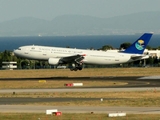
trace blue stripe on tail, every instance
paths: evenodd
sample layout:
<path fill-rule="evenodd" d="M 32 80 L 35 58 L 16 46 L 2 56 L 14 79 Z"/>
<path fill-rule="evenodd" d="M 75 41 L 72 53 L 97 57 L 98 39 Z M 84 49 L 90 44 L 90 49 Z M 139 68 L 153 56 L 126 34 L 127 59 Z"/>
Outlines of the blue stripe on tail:
<path fill-rule="evenodd" d="M 128 53 L 139 54 L 143 54 L 143 53 L 151 38 L 153 33 L 144 33 L 141 37 L 130 46 L 124 51 L 124 53 Z"/>

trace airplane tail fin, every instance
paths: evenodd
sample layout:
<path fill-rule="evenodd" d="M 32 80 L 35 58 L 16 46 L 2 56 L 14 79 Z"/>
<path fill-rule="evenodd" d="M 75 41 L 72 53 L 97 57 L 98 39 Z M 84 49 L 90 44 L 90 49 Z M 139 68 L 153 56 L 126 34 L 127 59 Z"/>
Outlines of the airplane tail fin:
<path fill-rule="evenodd" d="M 153 33 L 144 33 L 143 35 L 130 46 L 124 51 L 124 53 L 128 53 L 139 54 L 143 54 L 143 53 L 151 38 Z"/>

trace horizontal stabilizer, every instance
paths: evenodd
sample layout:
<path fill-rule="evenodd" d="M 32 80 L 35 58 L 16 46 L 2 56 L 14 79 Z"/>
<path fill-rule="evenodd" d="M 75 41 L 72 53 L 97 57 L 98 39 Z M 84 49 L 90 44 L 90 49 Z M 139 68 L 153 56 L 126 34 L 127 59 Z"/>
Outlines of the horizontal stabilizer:
<path fill-rule="evenodd" d="M 149 55 L 133 55 L 132 54 L 131 59 L 136 60 L 140 60 L 149 58 Z"/>

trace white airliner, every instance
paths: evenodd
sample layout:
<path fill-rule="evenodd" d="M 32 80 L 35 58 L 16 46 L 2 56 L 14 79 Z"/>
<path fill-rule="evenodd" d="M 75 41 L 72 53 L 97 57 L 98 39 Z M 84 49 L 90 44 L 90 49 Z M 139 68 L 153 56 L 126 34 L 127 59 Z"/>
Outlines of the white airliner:
<path fill-rule="evenodd" d="M 143 59 L 146 59 L 150 56 L 143 54 L 143 53 L 147 45 L 150 40 L 153 33 L 145 33 L 129 47 L 125 50 L 123 51 L 111 52 L 113 51 L 108 51 L 88 50 L 81 49 L 65 48 L 56 47 L 40 46 L 30 45 L 26 46 L 22 46 L 15 50 L 14 49 L 14 54 L 17 56 L 24 58 L 35 60 L 47 60 L 50 65 L 60 65 L 71 64 L 72 66 L 71 70 L 76 70 L 74 71 L 81 70 L 82 70 L 83 66 L 83 64 L 94 64 L 101 65 L 118 64 L 131 62 Z"/>

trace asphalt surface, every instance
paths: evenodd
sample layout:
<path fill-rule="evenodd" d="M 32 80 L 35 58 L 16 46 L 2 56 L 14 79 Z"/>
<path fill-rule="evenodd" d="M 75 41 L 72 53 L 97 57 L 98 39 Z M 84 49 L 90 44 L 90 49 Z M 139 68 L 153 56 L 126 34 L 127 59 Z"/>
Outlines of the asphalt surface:
<path fill-rule="evenodd" d="M 90 112 L 101 113 L 106 113 L 117 112 L 121 111 L 132 114 L 142 114 L 140 113 L 147 114 L 160 114 L 160 107 L 108 107 L 92 106 L 88 107 L 76 106 L 44 106 L 24 105 L 12 105 L 15 104 L 22 104 L 29 103 L 52 102 L 56 102 L 83 101 L 88 101 L 101 100 L 97 98 L 53 98 L 55 97 L 49 98 L 2 98 L 1 96 L 0 101 L 0 112 L 18 112 L 22 113 L 23 112 L 30 113 L 34 112 L 35 113 L 44 113 L 48 109 L 57 109 L 65 113 L 86 113 Z M 34 93 L 35 92 L 110 92 L 117 91 L 115 92 L 128 91 L 139 91 L 156 90 L 160 90 L 160 77 L 158 76 L 150 76 L 148 77 L 144 76 L 138 77 L 129 77 L 85 77 L 70 78 L 66 77 L 48 78 L 16 78 L 0 79 L 1 80 L 38 80 L 42 79 L 49 80 L 94 80 L 108 81 L 106 80 L 113 81 L 127 82 L 128 84 L 120 86 L 113 86 L 105 87 L 107 86 L 98 87 L 78 88 L 67 88 L 47 89 L 0 89 L 0 93 L 11 93 L 11 95 L 14 91 L 15 93 L 26 92 L 30 93 L 30 92 Z M 119 99 L 121 98 L 104 98 L 104 100 L 114 100 Z"/>
<path fill-rule="evenodd" d="M 0 81 L 4 81 L 8 80 L 11 81 L 15 81 L 20 80 L 18 81 L 33 80 L 45 80 L 50 81 L 48 80 L 52 81 L 56 80 L 61 81 L 61 80 L 65 81 L 69 80 L 68 81 L 72 80 L 72 81 L 76 80 L 81 81 L 79 80 L 88 81 L 96 81 L 94 80 L 101 81 L 107 81 L 124 82 L 128 83 L 128 84 L 120 86 L 107 86 L 109 87 L 103 86 L 98 87 L 94 86 L 88 87 L 86 88 L 125 88 L 142 87 L 160 87 L 160 76 L 133 76 L 125 77 L 127 76 L 118 77 L 114 76 L 106 77 L 96 77 L 92 76 L 94 77 L 53 77 L 37 78 L 0 78 Z"/>
<path fill-rule="evenodd" d="M 0 105 L 0 112 L 18 113 L 46 113 L 46 110 L 51 110 L 56 109 L 61 112 L 64 113 L 96 113 L 117 113 L 124 112 L 128 114 L 160 114 L 160 107 L 110 107 L 90 106 L 89 107 L 85 106 L 43 106 L 27 105 Z"/>
<path fill-rule="evenodd" d="M 63 98 L 65 97 L 57 98 L 59 97 L 53 98 L 55 97 L 49 98 L 28 98 L 30 97 L 24 98 L 17 98 L 17 97 L 15 98 L 11 97 L 13 98 L 8 97 L 6 98 L 0 98 L 0 105 L 5 105 L 20 104 L 34 103 L 47 102 L 65 102 L 80 101 L 100 101 L 100 98 Z M 103 98 L 103 100 L 125 100 L 122 98 Z"/>
<path fill-rule="evenodd" d="M 126 88 L 127 87 L 123 88 L 109 88 L 105 87 L 107 88 L 64 88 L 60 89 L 62 88 L 55 89 L 57 88 L 53 89 L 2 89 L 1 88 L 0 93 L 12 93 L 10 94 L 17 93 L 29 93 L 44 92 L 115 92 L 130 91 L 149 91 L 160 90 L 160 87 L 142 87 Z"/>

